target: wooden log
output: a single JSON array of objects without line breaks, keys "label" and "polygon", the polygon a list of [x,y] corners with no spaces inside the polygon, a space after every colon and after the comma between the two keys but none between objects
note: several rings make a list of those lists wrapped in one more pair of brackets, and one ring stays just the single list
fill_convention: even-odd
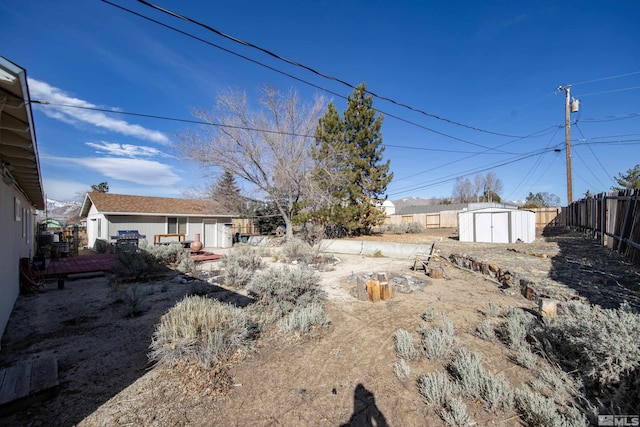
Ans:
[{"label": "wooden log", "polygon": [[369,280],[367,283],[367,289],[369,300],[369,301],[376,302],[380,301],[380,286],[378,281],[376,280]]},{"label": "wooden log", "polygon": [[429,277],[436,279],[439,279],[444,277],[444,271],[442,267],[433,267],[429,269],[429,274],[428,272]]},{"label": "wooden log", "polygon": [[393,283],[384,282],[380,281],[380,299],[383,301],[390,300],[388,299],[393,299],[395,295],[395,284]]}]

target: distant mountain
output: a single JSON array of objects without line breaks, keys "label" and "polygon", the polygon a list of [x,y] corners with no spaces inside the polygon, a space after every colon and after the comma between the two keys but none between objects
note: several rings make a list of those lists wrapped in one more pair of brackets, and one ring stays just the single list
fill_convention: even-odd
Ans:
[{"label": "distant mountain", "polygon": [[49,218],[63,219],[66,220],[78,218],[82,206],[82,202],[76,201],[59,201],[51,199],[47,199],[47,212],[41,211],[38,212],[38,219],[44,219],[45,215]]}]

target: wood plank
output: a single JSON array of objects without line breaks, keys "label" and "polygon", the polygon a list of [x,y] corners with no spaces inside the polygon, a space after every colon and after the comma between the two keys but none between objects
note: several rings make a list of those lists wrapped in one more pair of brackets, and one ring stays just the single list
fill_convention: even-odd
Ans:
[{"label": "wood plank", "polygon": [[58,384],[58,376],[57,359],[54,357],[45,357],[47,358],[36,359],[21,363],[15,366],[0,370],[0,377],[2,380],[0,383],[0,417],[4,417],[25,409],[32,405],[50,398],[56,393]]},{"label": "wood plank", "polygon": [[1,390],[0,391],[0,405],[16,400],[29,395],[29,383],[31,368],[31,364],[27,362],[28,363],[20,363],[14,367],[5,368],[5,375]]},{"label": "wood plank", "polygon": [[33,361],[30,386],[30,393],[32,394],[37,393],[50,388],[55,387],[59,384],[58,379],[58,370],[57,359],[54,357],[46,357],[48,358],[37,359]]}]

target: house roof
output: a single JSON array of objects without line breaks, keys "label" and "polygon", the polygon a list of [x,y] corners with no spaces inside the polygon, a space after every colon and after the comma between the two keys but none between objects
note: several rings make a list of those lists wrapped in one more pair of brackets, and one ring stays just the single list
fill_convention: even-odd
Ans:
[{"label": "house roof", "polygon": [[169,215],[188,216],[214,216],[233,217],[238,215],[224,208],[218,203],[214,201],[197,199],[188,199],[142,196],[114,194],[108,193],[91,192],[87,193],[82,206],[80,215],[83,219],[87,216],[92,205],[102,214],[161,216]]},{"label": "house roof", "polygon": [[45,205],[35,133],[31,107],[31,101],[27,84],[26,70],[0,56],[0,151],[1,173],[11,183],[11,177],[15,184],[24,194],[36,209],[44,209]]}]

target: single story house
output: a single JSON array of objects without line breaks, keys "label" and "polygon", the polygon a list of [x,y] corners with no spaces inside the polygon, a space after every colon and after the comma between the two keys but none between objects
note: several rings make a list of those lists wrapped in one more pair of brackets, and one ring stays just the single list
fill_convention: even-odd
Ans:
[{"label": "single story house", "polygon": [[79,217],[86,218],[88,247],[94,249],[97,238],[113,244],[119,231],[136,230],[140,235],[144,235],[149,243],[179,240],[177,236],[163,236],[181,234],[186,241],[193,241],[198,233],[204,246],[208,248],[223,248],[232,246],[232,219],[237,216],[214,201],[206,200],[127,195],[93,192],[88,192],[85,197]]},{"label": "single story house", "polygon": [[31,104],[25,69],[0,56],[0,172],[2,181],[0,185],[0,227],[2,234],[0,241],[0,337],[2,336],[20,291],[20,258],[32,258],[36,249],[34,236],[36,227],[35,217],[36,211],[44,209],[45,205]]},{"label": "single story house", "polygon": [[536,236],[536,215],[533,211],[520,209],[490,207],[481,209],[467,211],[459,213],[459,241],[464,242],[509,243],[515,243],[519,241],[526,243],[530,243],[534,241]]}]

